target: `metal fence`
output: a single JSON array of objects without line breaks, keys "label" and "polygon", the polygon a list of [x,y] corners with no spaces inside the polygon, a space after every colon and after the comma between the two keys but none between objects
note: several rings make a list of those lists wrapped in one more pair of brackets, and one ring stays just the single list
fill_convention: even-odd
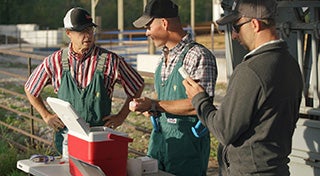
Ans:
[{"label": "metal fence", "polygon": [[[10,104],[6,104],[2,103],[4,104],[0,104],[0,108],[8,112],[16,114],[19,118],[23,118],[27,124],[24,124],[24,128],[22,128],[13,124],[3,121],[3,118],[0,119],[0,126],[7,128],[10,131],[17,133],[21,136],[25,136],[28,142],[29,143],[20,143],[13,139],[8,139],[2,134],[0,137],[6,140],[17,147],[22,150],[30,150],[30,147],[37,147],[34,145],[38,144],[47,146],[49,148],[53,148],[53,140],[48,139],[45,137],[38,135],[35,131],[35,129],[39,129],[39,126],[46,126],[45,122],[41,119],[37,113],[34,113],[33,107],[31,105],[29,112],[22,111],[17,108],[12,107]],[[26,59],[27,63],[27,68],[29,75],[32,70],[32,61],[43,60],[44,56],[42,56],[35,54],[30,54],[22,52],[10,50],[0,50],[0,54],[7,56],[16,56],[21,57]],[[15,101],[21,101],[21,99],[27,102],[27,98],[24,94],[2,87],[0,87],[1,94],[5,94],[18,100]],[[0,72],[4,77],[4,75],[8,77],[17,79],[21,81],[21,82],[25,82],[27,78],[27,75],[22,75],[13,73],[8,71],[0,70]],[[151,131],[143,127],[135,125],[127,121],[124,125],[129,126],[134,129],[140,131],[144,133],[151,133]],[[129,152],[135,155],[142,156],[146,154],[133,148],[129,148]],[[21,89],[23,89],[23,84],[21,84]],[[121,99],[116,97],[113,99]]]}]

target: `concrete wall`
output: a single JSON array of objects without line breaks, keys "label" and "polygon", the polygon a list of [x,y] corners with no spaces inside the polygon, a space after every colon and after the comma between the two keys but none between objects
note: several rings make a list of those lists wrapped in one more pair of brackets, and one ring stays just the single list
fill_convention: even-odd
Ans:
[{"label": "concrete wall", "polygon": [[39,30],[39,26],[36,24],[18,24],[16,25],[18,30],[21,31],[34,31]]},{"label": "concrete wall", "polygon": [[40,30],[36,31],[21,31],[20,33],[21,39],[26,42],[31,44],[38,45],[49,46],[53,46],[60,45],[62,42],[62,32],[61,32],[57,30]]},{"label": "concrete wall", "polygon": [[60,45],[63,43],[65,43],[63,38],[64,32],[63,30],[39,30],[39,26],[35,24],[20,24],[16,25],[0,25],[0,35],[3,35],[12,37],[17,38],[21,38],[23,42],[26,42],[33,45],[48,47]]},{"label": "concrete wall", "polygon": [[9,37],[14,37],[18,38],[19,34],[19,29],[18,31],[17,25],[0,25],[0,35],[11,36]]},{"label": "concrete wall", "polygon": [[157,55],[143,54],[138,54],[137,57],[137,70],[139,71],[151,73],[155,73],[156,68],[161,60],[161,55]]}]

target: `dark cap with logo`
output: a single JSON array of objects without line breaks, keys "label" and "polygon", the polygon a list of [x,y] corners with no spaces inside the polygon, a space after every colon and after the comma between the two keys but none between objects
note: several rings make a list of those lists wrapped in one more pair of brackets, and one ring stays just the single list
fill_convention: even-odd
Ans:
[{"label": "dark cap with logo", "polygon": [[155,18],[170,18],[177,17],[178,15],[178,6],[170,0],[150,0],[145,7],[145,9],[143,15],[133,22],[133,24],[136,28],[140,28],[145,26]]},{"label": "dark cap with logo", "polygon": [[250,18],[263,19],[274,19],[275,15],[276,15],[277,5],[275,1],[276,0],[238,0],[234,2],[233,7],[231,13],[227,15],[222,17],[215,22],[220,25],[224,25],[230,23],[232,23],[236,21],[242,17]]},{"label": "dark cap with logo", "polygon": [[76,7],[71,9],[66,13],[66,14],[63,21],[64,21],[64,28],[80,32],[84,30],[85,28],[93,26],[96,27],[97,25],[92,22],[92,18],[90,14],[84,9],[80,7]]}]

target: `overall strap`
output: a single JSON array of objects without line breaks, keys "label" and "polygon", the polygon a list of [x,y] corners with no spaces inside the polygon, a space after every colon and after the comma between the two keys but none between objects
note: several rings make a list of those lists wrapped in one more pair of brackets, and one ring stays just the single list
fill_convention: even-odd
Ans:
[{"label": "overall strap", "polygon": [[[107,53],[103,53],[98,56],[97,70],[98,70],[102,72],[106,71],[105,70],[105,63],[107,55]],[[68,55],[69,48],[68,50],[68,48],[64,48],[62,51],[62,64],[63,70],[69,70]]]},{"label": "overall strap", "polygon": [[[178,63],[181,64],[182,64],[182,60],[183,61],[185,56],[189,50],[191,48],[197,43],[193,41],[190,43],[186,44],[186,46],[179,56],[179,58]],[[156,72],[159,72],[160,73],[162,66],[163,61],[162,59],[156,70]],[[179,67],[181,66],[180,64]]]},{"label": "overall strap", "polygon": [[68,50],[69,52],[68,46],[66,49],[65,47],[62,51],[62,64],[63,70],[69,70],[68,57]]},{"label": "overall strap", "polygon": [[191,43],[187,44],[183,51],[182,52],[179,57],[179,62],[182,62],[183,61],[185,56],[189,50],[191,48],[196,44],[193,40]]},{"label": "overall strap", "polygon": [[106,61],[106,59],[108,55],[108,53],[101,53],[100,55],[99,53],[97,66],[96,70],[98,70],[102,72],[104,72],[106,67],[105,63]]}]

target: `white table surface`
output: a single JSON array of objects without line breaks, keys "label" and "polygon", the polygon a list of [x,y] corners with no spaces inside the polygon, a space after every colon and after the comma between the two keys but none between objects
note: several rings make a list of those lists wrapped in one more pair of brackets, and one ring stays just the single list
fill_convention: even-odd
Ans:
[{"label": "white table surface", "polygon": [[[35,176],[71,176],[70,172],[69,171],[69,163],[67,162],[63,162],[62,160],[58,159],[52,162],[46,163],[48,164],[42,163],[36,163],[28,159],[23,159],[25,160],[19,160],[17,163],[17,168],[25,172],[31,174]],[[173,175],[159,170],[159,172],[158,173],[148,174],[143,174],[143,176],[175,176]]]},{"label": "white table surface", "polygon": [[19,160],[17,163],[17,168],[27,173],[37,176],[60,176],[62,175],[67,176],[71,176],[71,174],[69,172],[69,163],[67,162],[59,163],[62,162],[60,159],[58,159],[52,162],[46,163],[48,164],[42,163],[37,163],[32,161],[28,159],[24,159],[26,160]]}]

